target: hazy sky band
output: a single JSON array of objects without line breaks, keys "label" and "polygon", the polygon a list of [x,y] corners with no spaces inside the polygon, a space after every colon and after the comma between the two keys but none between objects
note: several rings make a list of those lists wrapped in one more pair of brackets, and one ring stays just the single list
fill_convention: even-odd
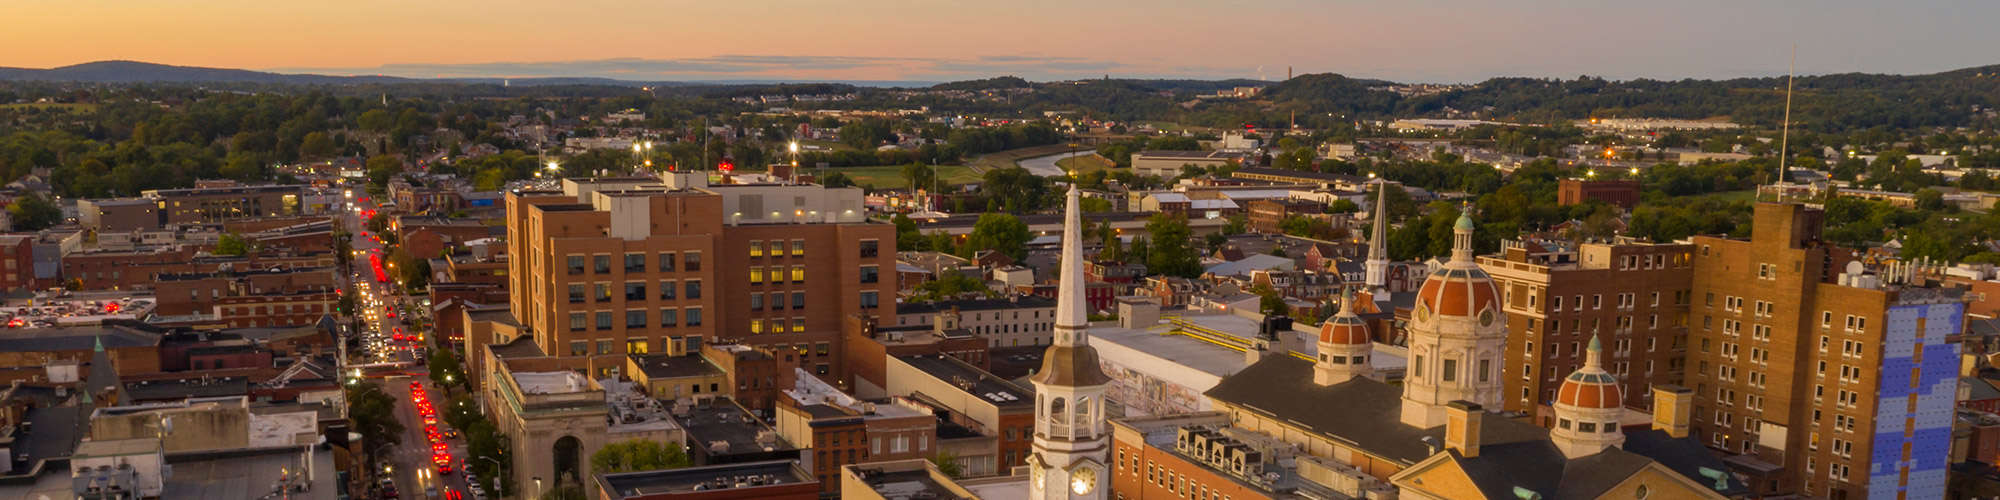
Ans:
[{"label": "hazy sky band", "polygon": [[1309,0],[1202,2],[1169,0],[857,1],[650,2],[485,0],[480,2],[355,0],[336,2],[270,2],[243,0],[11,0],[1,5],[0,66],[45,68],[113,58],[210,67],[407,76],[593,76],[640,80],[770,79],[949,80],[1011,74],[1039,80],[1093,77],[1282,78],[1288,65],[1298,72],[1327,72],[1404,81],[1463,82],[1498,76],[1712,78],[1783,74],[1790,46],[1798,44],[1800,73],[1927,73],[2000,62],[2000,31],[1989,27],[2000,15],[2000,3],[1986,0],[1818,1]]}]

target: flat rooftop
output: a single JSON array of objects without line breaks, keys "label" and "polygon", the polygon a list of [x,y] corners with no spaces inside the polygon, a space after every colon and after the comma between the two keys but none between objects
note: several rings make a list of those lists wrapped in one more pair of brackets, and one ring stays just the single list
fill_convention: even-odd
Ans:
[{"label": "flat rooftop", "polygon": [[[728,455],[758,453],[795,449],[772,429],[728,399],[712,399],[686,407],[686,416],[677,416],[677,421],[687,432],[691,446],[706,450],[710,455]],[[759,442],[759,437],[767,437],[767,442]]]},{"label": "flat rooftop", "polygon": [[875,472],[867,474],[864,480],[871,489],[886,499],[893,500],[928,499],[945,500],[967,498],[954,492],[932,478],[926,469],[886,472]]},{"label": "flat rooftop", "polygon": [[529,394],[557,394],[581,392],[590,390],[590,385],[588,379],[581,375],[570,371],[553,371],[549,372],[512,372],[513,377],[524,393]]},{"label": "flat rooftop", "polygon": [[681,493],[720,489],[742,490],[743,489],[817,482],[816,478],[799,467],[794,460],[776,460],[656,471],[646,471],[597,475],[596,480],[615,498],[624,498],[673,493]]},{"label": "flat rooftop", "polygon": [[957,360],[937,355],[898,356],[902,361],[937,379],[958,385],[962,390],[980,397],[998,406],[1034,405],[1032,391]]}]

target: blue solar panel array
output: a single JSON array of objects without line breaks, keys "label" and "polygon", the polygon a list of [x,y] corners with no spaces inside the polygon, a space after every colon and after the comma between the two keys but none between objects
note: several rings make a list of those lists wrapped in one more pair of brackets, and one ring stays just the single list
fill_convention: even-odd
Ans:
[{"label": "blue solar panel array", "polygon": [[[1868,480],[1869,498],[1896,498],[1901,491],[1905,498],[1944,498],[1957,384],[1959,345],[1945,342],[1947,336],[1960,332],[1964,315],[1963,303],[1892,305],[1884,329],[1882,364],[1879,368],[1878,398]],[[1916,398],[1915,412],[1908,411],[1911,397]],[[1902,458],[1905,445],[1911,449],[1909,459]],[[1908,472],[1908,484],[1901,484],[1905,468]]]}]

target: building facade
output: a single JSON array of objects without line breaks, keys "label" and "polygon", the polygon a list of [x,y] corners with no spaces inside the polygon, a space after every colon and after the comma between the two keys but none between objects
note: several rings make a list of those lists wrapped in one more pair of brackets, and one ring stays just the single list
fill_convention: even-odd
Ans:
[{"label": "building facade", "polygon": [[1585,354],[1583,347],[1594,336],[1605,341],[1605,368],[1620,378],[1628,407],[1650,409],[1650,386],[1681,383],[1686,327],[1692,278],[1692,246],[1687,244],[1587,243],[1571,248],[1564,242],[1506,241],[1499,255],[1479,258],[1482,269],[1492,276],[1502,293],[1504,308],[1509,318],[1505,409],[1547,415],[1546,409],[1564,375],[1579,370]]},{"label": "building facade", "polygon": [[1954,292],[1904,283],[1905,278],[1867,274],[1849,252],[1820,241],[1823,212],[1798,204],[1761,203],[1754,208],[1754,226],[1749,240],[1696,236],[1687,384],[1694,388],[1693,433],[1709,446],[1735,454],[1756,493],[1837,498],[1943,498],[1957,375],[1958,346],[1946,339],[1963,331],[1965,303]]}]

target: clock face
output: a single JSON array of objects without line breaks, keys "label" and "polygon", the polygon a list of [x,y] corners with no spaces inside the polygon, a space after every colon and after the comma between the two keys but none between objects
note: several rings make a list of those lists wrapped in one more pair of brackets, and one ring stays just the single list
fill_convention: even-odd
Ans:
[{"label": "clock face", "polygon": [[1085,467],[1081,467],[1072,471],[1071,487],[1074,493],[1078,495],[1087,495],[1095,488],[1097,481],[1097,474],[1095,468]]}]

